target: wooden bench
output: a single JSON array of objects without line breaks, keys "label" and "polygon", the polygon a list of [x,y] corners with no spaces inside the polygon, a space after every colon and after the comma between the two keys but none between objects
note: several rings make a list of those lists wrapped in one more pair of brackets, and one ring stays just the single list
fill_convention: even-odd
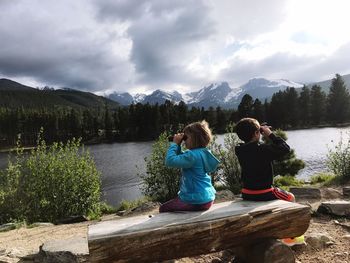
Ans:
[{"label": "wooden bench", "polygon": [[[89,226],[88,233],[88,242],[90,257],[90,262],[154,262],[209,253],[237,247],[249,246],[262,240],[298,236],[303,234],[308,228],[311,216],[309,206],[277,200],[276,201],[262,202],[234,201],[215,204],[206,212],[182,212],[157,214],[153,216],[145,215],[131,217],[110,221],[101,222]],[[288,249],[289,247],[282,245]]]}]

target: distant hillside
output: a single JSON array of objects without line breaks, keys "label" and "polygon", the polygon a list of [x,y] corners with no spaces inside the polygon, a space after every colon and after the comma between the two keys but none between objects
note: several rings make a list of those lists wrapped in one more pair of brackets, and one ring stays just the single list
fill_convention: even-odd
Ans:
[{"label": "distant hillside", "polygon": [[[331,85],[332,81],[332,79],[328,80],[327,80],[319,82],[312,83],[308,85],[308,87],[312,87],[314,85],[319,85],[322,89],[324,91],[327,93],[329,92],[329,89]],[[346,74],[348,75],[342,75],[342,79],[343,79],[348,90],[350,91],[350,74]]]},{"label": "distant hillside", "polygon": [[30,108],[51,108],[60,107],[83,108],[103,108],[107,104],[111,108],[115,108],[120,107],[118,103],[101,96],[96,95],[88,92],[84,92],[70,89],[62,89],[54,90],[48,89],[40,90],[26,86],[8,79],[0,79],[0,107],[15,108],[19,107]]},{"label": "distant hillside", "polygon": [[0,91],[10,91],[8,90],[15,91],[34,90],[36,90],[35,89],[21,84],[11,80],[2,78],[1,80],[0,78]]}]

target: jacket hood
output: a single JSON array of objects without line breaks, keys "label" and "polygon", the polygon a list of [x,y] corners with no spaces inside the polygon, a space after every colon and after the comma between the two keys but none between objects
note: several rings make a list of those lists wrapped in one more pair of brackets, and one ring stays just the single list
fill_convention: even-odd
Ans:
[{"label": "jacket hood", "polygon": [[217,167],[220,162],[211,152],[211,151],[206,148],[200,153],[201,155],[203,160],[205,171],[205,172],[209,173],[215,171]]}]

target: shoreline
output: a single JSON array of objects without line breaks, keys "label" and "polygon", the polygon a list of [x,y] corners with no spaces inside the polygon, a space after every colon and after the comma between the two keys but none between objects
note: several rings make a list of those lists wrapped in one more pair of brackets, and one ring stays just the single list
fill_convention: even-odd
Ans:
[{"label": "shoreline", "polygon": [[[314,129],[331,128],[341,128],[350,127],[350,123],[341,123],[339,124],[324,124],[313,126],[302,126],[294,128],[288,127],[281,130],[285,131],[308,130]],[[155,140],[156,139],[144,140],[133,140],[117,141],[119,140],[114,141],[103,139],[95,138],[81,143],[85,146],[104,144],[123,143],[149,142],[151,142]],[[16,150],[16,147],[10,147],[1,148],[0,146],[0,153],[8,153]],[[37,148],[34,146],[26,146],[22,147],[24,151],[28,151]],[[226,133],[224,133],[217,133],[214,135],[222,135]]]}]

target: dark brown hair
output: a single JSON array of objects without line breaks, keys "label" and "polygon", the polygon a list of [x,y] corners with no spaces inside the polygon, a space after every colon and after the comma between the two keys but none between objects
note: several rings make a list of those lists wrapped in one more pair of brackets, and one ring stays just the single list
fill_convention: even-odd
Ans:
[{"label": "dark brown hair", "polygon": [[183,131],[191,137],[192,147],[195,148],[205,147],[209,144],[212,139],[212,133],[209,127],[209,124],[204,120],[200,122],[195,122],[190,124],[185,127]]},{"label": "dark brown hair", "polygon": [[249,142],[253,137],[256,131],[259,130],[260,126],[259,122],[256,119],[252,118],[243,118],[237,123],[235,129],[237,134],[239,138],[245,142]]}]

